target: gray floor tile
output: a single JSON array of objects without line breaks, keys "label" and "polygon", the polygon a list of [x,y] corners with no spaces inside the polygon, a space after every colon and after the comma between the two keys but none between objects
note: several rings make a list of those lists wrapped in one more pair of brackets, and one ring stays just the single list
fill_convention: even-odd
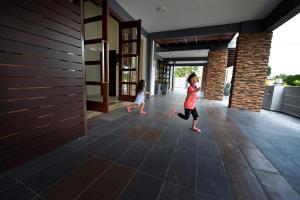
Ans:
[{"label": "gray floor tile", "polygon": [[162,185],[162,180],[157,179],[147,175],[140,173],[138,173],[128,186],[121,196],[119,200],[150,200],[157,199],[160,189]]},{"label": "gray floor tile", "polygon": [[86,154],[81,152],[75,152],[60,161],[59,161],[42,170],[25,180],[24,179],[24,184],[28,187],[35,191],[37,193],[39,193],[44,190],[50,185],[70,172],[77,167],[78,167],[90,158],[91,157]]},{"label": "gray floor tile", "polygon": [[228,198],[224,197],[219,197],[207,195],[202,193],[198,193],[197,195],[197,199],[200,200],[228,200]]},{"label": "gray floor tile", "polygon": [[116,139],[112,144],[108,146],[100,152],[96,154],[103,158],[113,161],[114,161],[120,156],[127,151],[130,147],[135,141],[135,140],[124,137],[123,137]]},{"label": "gray floor tile", "polygon": [[297,193],[288,183],[283,177],[277,174],[265,172],[257,170],[254,170],[255,173],[262,184],[262,185],[270,198],[276,200],[300,200],[300,196]]},{"label": "gray floor tile", "polygon": [[160,195],[159,200],[196,200],[196,191],[185,187],[183,187],[167,181],[165,181]]},{"label": "gray floor tile", "polygon": [[206,156],[208,157],[221,158],[219,147],[217,146],[216,142],[214,142],[210,140],[201,140],[200,142],[199,140],[198,147],[198,155]]},{"label": "gray floor tile", "polygon": [[12,187],[8,188],[8,189],[1,192],[0,193],[0,199],[3,200],[29,200],[33,198],[33,197],[37,195],[35,194],[31,191],[26,188],[22,185],[21,184],[17,184]]},{"label": "gray floor tile", "polygon": [[86,151],[90,153],[96,154],[100,152],[106,147],[112,143],[117,139],[119,138],[119,136],[110,134],[111,135],[105,135],[99,138],[93,142],[82,147],[82,150]]},{"label": "gray floor tile", "polygon": [[184,151],[189,153],[196,154],[197,152],[197,143],[198,135],[194,134],[195,133],[191,131],[190,133],[186,133],[182,134],[179,140],[179,142],[177,146],[177,151]]},{"label": "gray floor tile", "polygon": [[179,185],[180,185],[191,188],[195,188],[196,184],[196,154],[192,154],[182,151],[178,151],[176,150],[173,157],[166,179]]},{"label": "gray floor tile", "polygon": [[162,146],[156,146],[151,152],[146,159],[141,168],[140,171],[145,172],[157,177],[164,178],[168,165],[170,161],[170,158],[172,154],[173,150],[172,148],[165,148]]},{"label": "gray floor tile", "polygon": [[70,148],[71,147],[64,146],[52,152],[51,152],[36,158],[30,161],[11,170],[8,172],[10,173],[14,176],[20,180],[24,180],[38,172],[38,171],[47,167],[53,163],[62,159],[74,152],[76,151]]},{"label": "gray floor tile", "polygon": [[299,195],[300,193],[300,179],[296,178],[284,177],[293,188],[294,190],[298,192]]},{"label": "gray floor tile", "polygon": [[124,155],[120,158],[118,159],[117,163],[128,166],[129,167],[134,169],[138,169],[138,168],[142,162],[145,158],[147,154],[150,150],[152,146],[152,145],[149,144],[142,141],[137,141],[131,149]]},{"label": "gray floor tile", "polygon": [[16,180],[9,175],[7,174],[4,174],[0,175],[0,191],[3,191],[4,190],[8,187],[16,183]]}]

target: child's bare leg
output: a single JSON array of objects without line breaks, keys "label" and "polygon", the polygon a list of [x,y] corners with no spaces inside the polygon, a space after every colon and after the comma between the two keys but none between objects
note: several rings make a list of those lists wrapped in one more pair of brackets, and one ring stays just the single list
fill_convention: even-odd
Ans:
[{"label": "child's bare leg", "polygon": [[200,133],[201,131],[198,127],[197,129],[196,123],[197,125],[197,120],[193,119],[192,125],[192,129],[197,132]]},{"label": "child's bare leg", "polygon": [[194,120],[193,118],[192,124],[192,128],[195,129],[196,129],[196,126],[197,120]]},{"label": "child's bare leg", "polygon": [[136,109],[140,106],[136,104],[132,104],[128,106],[127,107],[128,112],[132,112],[132,109]]},{"label": "child's bare leg", "polygon": [[141,105],[140,112],[141,114],[145,114],[146,112],[144,110],[145,103],[142,103]]}]

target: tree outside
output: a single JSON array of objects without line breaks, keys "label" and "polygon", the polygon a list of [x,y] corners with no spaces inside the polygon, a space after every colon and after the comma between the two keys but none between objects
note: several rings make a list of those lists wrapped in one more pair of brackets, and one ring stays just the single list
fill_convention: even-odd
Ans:
[{"label": "tree outside", "polygon": [[175,70],[175,77],[178,78],[187,77],[193,72],[195,72],[199,78],[200,79],[201,77],[199,67],[189,66],[185,67],[176,67]]}]

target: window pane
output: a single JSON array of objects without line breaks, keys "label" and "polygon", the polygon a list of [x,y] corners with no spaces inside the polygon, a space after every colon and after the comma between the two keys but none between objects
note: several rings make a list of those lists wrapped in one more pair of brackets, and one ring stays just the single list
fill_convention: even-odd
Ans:
[{"label": "window pane", "polygon": [[98,4],[97,6],[93,3],[91,2],[93,1],[85,1],[84,4],[84,18],[88,18],[100,15],[102,14],[102,9]]},{"label": "window pane", "polygon": [[122,82],[129,82],[129,75],[130,75],[129,71],[122,71]]},{"label": "window pane", "polygon": [[122,84],[122,94],[125,95],[129,95],[129,84]]},{"label": "window pane", "polygon": [[87,65],[86,68],[86,81],[99,81],[100,83],[101,79],[101,73],[100,66],[96,65]]},{"label": "window pane", "polygon": [[137,69],[138,67],[138,62],[137,57],[123,57],[122,60],[122,64],[123,64],[122,68],[125,69]]},{"label": "window pane", "polygon": [[101,86],[93,85],[86,85],[87,91],[87,100],[91,101],[102,102],[103,102],[103,99],[101,95]]},{"label": "window pane", "polygon": [[97,43],[99,44],[95,44],[85,45],[85,61],[96,61],[101,60],[102,56],[103,43]]},{"label": "window pane", "polygon": [[130,95],[133,96],[137,95],[136,94],[136,85],[131,85]]},{"label": "window pane", "polygon": [[137,39],[137,28],[135,27],[136,28],[132,28],[124,29],[122,31],[122,36],[123,40],[132,40]]},{"label": "window pane", "polygon": [[136,82],[136,71],[131,71],[130,82]]},{"label": "window pane", "polygon": [[93,22],[85,24],[85,40],[95,39],[102,38],[102,22],[100,21],[95,21],[97,22]]},{"label": "window pane", "polygon": [[137,54],[137,43],[135,42],[131,42],[129,43],[123,43],[122,52],[124,54]]}]

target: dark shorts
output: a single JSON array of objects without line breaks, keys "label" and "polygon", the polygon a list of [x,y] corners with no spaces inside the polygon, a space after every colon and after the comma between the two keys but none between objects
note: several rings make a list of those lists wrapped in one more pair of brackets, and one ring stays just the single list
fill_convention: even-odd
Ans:
[{"label": "dark shorts", "polygon": [[191,113],[192,115],[194,120],[197,120],[199,116],[198,115],[197,109],[195,108],[193,109],[185,109],[185,115],[181,114],[183,113],[178,113],[178,116],[181,117],[181,118],[186,120],[189,119]]}]

